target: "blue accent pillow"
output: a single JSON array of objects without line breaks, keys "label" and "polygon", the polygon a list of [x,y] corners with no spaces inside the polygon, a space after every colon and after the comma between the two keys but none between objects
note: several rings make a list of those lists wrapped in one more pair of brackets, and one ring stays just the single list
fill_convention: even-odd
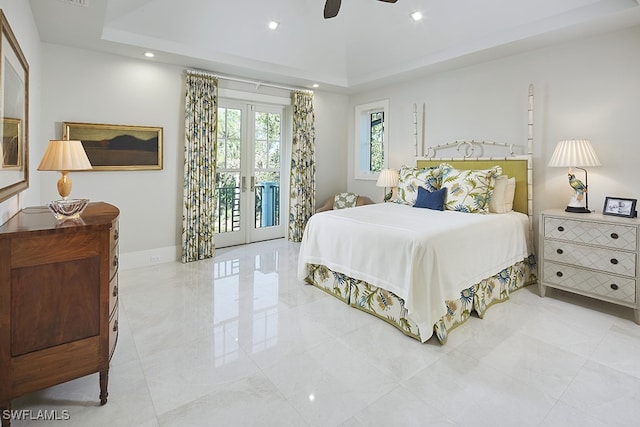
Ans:
[{"label": "blue accent pillow", "polygon": [[446,187],[430,192],[423,187],[418,187],[418,192],[416,201],[414,207],[420,208],[424,208],[443,211],[444,209],[445,198],[447,193],[447,189]]}]

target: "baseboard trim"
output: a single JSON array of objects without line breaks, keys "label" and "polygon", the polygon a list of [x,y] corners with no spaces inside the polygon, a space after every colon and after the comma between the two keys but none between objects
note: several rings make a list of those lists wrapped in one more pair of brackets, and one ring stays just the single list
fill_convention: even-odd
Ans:
[{"label": "baseboard trim", "polygon": [[119,257],[120,269],[125,270],[172,262],[178,262],[181,256],[181,250],[180,246],[168,246],[141,251],[125,253],[121,253]]}]

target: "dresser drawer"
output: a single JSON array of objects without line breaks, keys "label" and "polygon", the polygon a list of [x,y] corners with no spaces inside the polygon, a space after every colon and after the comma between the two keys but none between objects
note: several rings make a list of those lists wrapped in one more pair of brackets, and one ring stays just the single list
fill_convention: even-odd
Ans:
[{"label": "dresser drawer", "polygon": [[570,264],[580,267],[584,267],[627,276],[634,277],[636,273],[636,253],[632,252],[625,252],[608,249],[579,245],[560,241],[545,240],[544,245],[544,259],[547,260]]},{"label": "dresser drawer", "polygon": [[119,220],[118,222],[117,220],[113,222],[113,225],[110,234],[110,247],[111,249],[115,247],[118,243],[119,239]]},{"label": "dresser drawer", "polygon": [[117,304],[118,298],[118,291],[119,293],[118,284],[118,276],[116,275],[111,279],[110,283],[109,292],[109,314],[111,315],[113,312],[114,308]]},{"label": "dresser drawer", "polygon": [[112,279],[116,274],[118,270],[119,262],[118,246],[116,246],[111,252],[110,257],[109,274],[109,278]]},{"label": "dresser drawer", "polygon": [[546,261],[543,264],[543,282],[584,293],[607,298],[613,300],[633,305],[636,301],[636,282],[632,279],[559,264]]},{"label": "dresser drawer", "polygon": [[116,347],[119,330],[118,319],[118,308],[116,304],[114,311],[109,321],[109,358],[110,360]]},{"label": "dresser drawer", "polygon": [[544,226],[544,238],[555,239],[607,247],[617,249],[636,250],[637,244],[636,227],[610,223],[602,223],[555,217],[545,217]]}]

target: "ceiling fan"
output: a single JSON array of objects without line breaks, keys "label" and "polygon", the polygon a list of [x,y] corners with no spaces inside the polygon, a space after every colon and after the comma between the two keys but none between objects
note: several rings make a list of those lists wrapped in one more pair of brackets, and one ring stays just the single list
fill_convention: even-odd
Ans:
[{"label": "ceiling fan", "polygon": [[[326,19],[335,17],[338,13],[341,5],[341,0],[326,0],[324,11],[324,18]],[[394,3],[398,0],[378,0],[385,2],[390,3]]]}]

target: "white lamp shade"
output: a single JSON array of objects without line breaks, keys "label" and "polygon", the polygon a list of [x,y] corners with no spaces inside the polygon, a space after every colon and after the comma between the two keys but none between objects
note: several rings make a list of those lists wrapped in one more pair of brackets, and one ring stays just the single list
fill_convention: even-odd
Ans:
[{"label": "white lamp shade", "polygon": [[398,171],[393,169],[385,169],[380,172],[376,185],[376,186],[381,187],[393,187],[397,186],[399,178]]},{"label": "white lamp shade", "polygon": [[591,144],[588,140],[565,140],[559,142],[557,144],[548,166],[553,167],[577,167],[600,166],[601,164]]},{"label": "white lamp shade", "polygon": [[42,159],[37,169],[44,171],[60,171],[83,170],[92,169],[92,166],[80,141],[70,140],[50,140]]}]

